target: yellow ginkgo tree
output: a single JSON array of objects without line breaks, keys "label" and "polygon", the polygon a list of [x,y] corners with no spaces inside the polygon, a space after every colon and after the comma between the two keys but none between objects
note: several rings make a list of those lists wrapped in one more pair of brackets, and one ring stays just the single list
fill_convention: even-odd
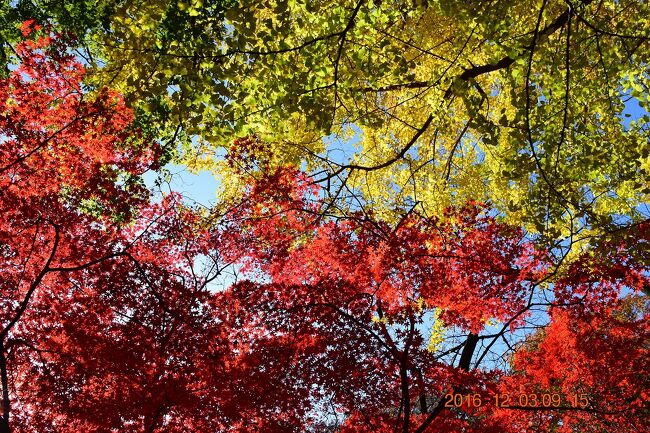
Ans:
[{"label": "yellow ginkgo tree", "polygon": [[368,208],[390,220],[412,210],[436,216],[447,206],[472,200],[491,201],[503,217],[564,247],[595,237],[622,233],[647,216],[650,170],[648,121],[650,28],[648,4],[637,0],[562,0],[465,2],[458,0],[404,1],[306,1],[122,0],[105,9],[100,1],[90,2],[104,14],[100,25],[90,21],[78,44],[89,58],[91,88],[109,85],[123,92],[142,120],[177,151],[177,160],[196,170],[210,169],[221,178],[222,198],[237,197],[242,170],[232,171],[222,156],[242,151],[232,144],[245,136],[264,143],[263,163],[243,172],[250,174],[287,164],[303,167],[328,189],[331,209]]}]

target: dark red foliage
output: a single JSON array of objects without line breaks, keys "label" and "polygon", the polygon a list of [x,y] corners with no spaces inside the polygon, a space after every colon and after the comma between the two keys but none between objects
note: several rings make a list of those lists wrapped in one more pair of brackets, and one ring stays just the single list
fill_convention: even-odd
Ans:
[{"label": "dark red foliage", "polygon": [[[360,213],[339,220],[324,218],[319,211],[318,191],[294,169],[282,169],[251,185],[248,197],[230,214],[231,225],[220,233],[219,248],[241,263],[251,279],[233,285],[217,303],[232,342],[237,342],[237,365],[246,367],[261,381],[253,386],[257,398],[244,406],[263,411],[232,431],[454,432],[601,431],[617,424],[619,431],[638,431],[648,411],[648,331],[645,305],[624,317],[617,312],[626,302],[621,292],[639,290],[647,283],[647,269],[633,260],[622,243],[609,254],[586,254],[575,262],[564,276],[542,291],[539,284],[551,276],[552,267],[543,251],[536,250],[521,231],[498,222],[486,206],[475,204],[447,211],[444,220],[425,218],[411,212],[394,227]],[[507,372],[485,361],[481,353],[490,342],[519,330],[530,337],[522,342]],[[495,394],[509,395],[514,402],[522,394],[554,393],[562,397],[562,407],[494,407]],[[448,344],[433,351],[426,349],[433,308],[447,331]],[[481,396],[480,407],[444,408],[446,393]],[[588,405],[567,406],[568,398],[587,395]],[[485,327],[491,318],[504,325],[496,335]],[[555,294],[544,303],[538,299],[552,288]],[[534,308],[550,308],[548,319]],[[523,326],[533,323],[539,326],[533,334]],[[500,351],[513,353],[504,344]]]},{"label": "dark red foliage", "polygon": [[[132,126],[132,114],[118,94],[105,89],[92,96],[81,89],[83,67],[65,51],[65,46],[56,37],[45,36],[19,44],[16,50],[23,60],[20,68],[0,84],[0,326],[2,386],[4,397],[0,431],[45,432],[183,431],[204,429],[222,422],[213,398],[220,357],[219,331],[208,307],[207,279],[191,272],[198,255],[208,253],[196,216],[181,206],[179,197],[172,195],[154,205],[139,178],[144,171],[157,166],[158,147]],[[206,377],[201,358],[214,367]],[[192,419],[201,426],[192,430]]]}]

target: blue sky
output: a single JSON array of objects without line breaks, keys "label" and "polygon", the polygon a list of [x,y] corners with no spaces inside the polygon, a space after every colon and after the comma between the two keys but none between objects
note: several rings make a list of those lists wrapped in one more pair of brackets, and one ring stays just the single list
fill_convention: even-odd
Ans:
[{"label": "blue sky", "polygon": [[[188,204],[192,205],[196,204],[209,207],[217,202],[217,190],[219,183],[211,173],[207,171],[203,171],[197,174],[192,173],[183,166],[174,164],[169,164],[165,167],[171,174],[171,182],[163,187],[163,192],[169,192],[170,189],[175,192],[182,194]],[[146,185],[150,188],[154,188],[158,174],[154,172],[147,172],[144,177]]]}]

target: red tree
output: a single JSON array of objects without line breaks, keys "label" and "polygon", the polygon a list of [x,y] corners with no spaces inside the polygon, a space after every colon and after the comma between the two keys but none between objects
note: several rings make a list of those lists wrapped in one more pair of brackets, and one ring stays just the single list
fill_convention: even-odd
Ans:
[{"label": "red tree", "polygon": [[[62,39],[42,33],[16,47],[23,63],[9,78],[0,82],[0,215],[0,367],[3,396],[0,432],[111,431],[185,431],[191,424],[187,412],[199,420],[212,412],[204,403],[207,393],[200,362],[202,356],[215,365],[218,336],[206,300],[209,273],[200,278],[192,269],[199,254],[208,254],[194,215],[180,205],[178,197],[171,195],[158,204],[150,204],[149,193],[138,178],[146,170],[157,167],[159,147],[132,125],[132,114],[119,95],[105,89],[92,96],[82,90],[83,67],[68,53]],[[26,22],[24,34],[40,30]]]},{"label": "red tree", "polygon": [[[450,432],[605,431],[616,425],[617,431],[639,431],[648,412],[648,329],[645,305],[621,294],[626,290],[640,290],[647,281],[647,269],[636,262],[621,243],[613,254],[584,254],[563,277],[544,289],[543,282],[554,276],[551,264],[543,251],[537,251],[520,230],[497,222],[487,207],[475,204],[449,211],[443,220],[425,218],[411,211],[395,228],[361,212],[339,220],[323,217],[317,192],[303,176],[288,168],[251,185],[247,199],[231,213],[232,225],[222,232],[219,245],[241,264],[251,278],[233,285],[216,304],[233,343],[237,376],[255,378],[242,383],[238,402],[243,422],[232,427],[232,431]],[[442,334],[438,348],[427,347],[434,308]],[[642,225],[637,242],[648,245],[648,230]],[[509,357],[501,366],[489,358],[493,353]],[[499,321],[499,327],[485,325],[491,318]]]}]

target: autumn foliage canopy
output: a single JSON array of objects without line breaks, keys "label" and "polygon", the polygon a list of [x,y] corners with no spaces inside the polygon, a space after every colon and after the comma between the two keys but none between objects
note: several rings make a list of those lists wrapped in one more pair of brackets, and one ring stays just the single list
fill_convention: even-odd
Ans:
[{"label": "autumn foliage canopy", "polygon": [[[390,105],[388,84],[360,78],[355,48],[346,48],[346,37],[362,41],[353,24],[382,27],[399,13],[380,2],[342,9],[354,15],[340,32],[300,46],[299,30],[287,43],[299,45],[256,50],[234,12],[251,13],[251,22],[271,12],[215,2],[177,2],[161,16],[152,4],[132,11],[96,2],[98,22],[81,20],[75,1],[66,22],[55,8],[45,27],[26,20],[11,45],[15,62],[0,81],[0,433],[53,433],[310,432],[314,433],[537,432],[645,432],[650,414],[650,224],[643,210],[644,156],[615,179],[604,166],[587,186],[578,187],[564,165],[554,172],[567,183],[539,190],[556,150],[543,147],[548,134],[557,134],[571,150],[557,149],[556,165],[575,160],[590,130],[577,139],[568,125],[591,117],[569,110],[568,89],[564,124],[559,128],[530,127],[530,117],[543,116],[544,102],[524,114],[498,98],[499,82],[477,104],[482,74],[523,65],[515,51],[481,69],[472,63],[442,94],[451,102],[461,98],[471,120],[460,126],[438,110],[412,128],[413,140],[401,129],[379,133],[380,114],[359,118],[364,134],[358,156],[345,163],[332,161],[308,140],[330,136],[336,122],[353,124],[355,119],[340,120],[336,111],[361,100],[349,92],[360,83],[384,88],[372,103]],[[287,119],[297,129],[289,132],[271,114],[267,125],[255,116],[247,128],[236,126],[241,102],[226,82],[236,62],[247,52],[251,77],[288,52],[303,50],[310,62],[320,59],[311,45],[336,37],[334,76],[334,115],[331,125],[297,89],[269,84],[268,105],[289,107]],[[244,42],[213,68],[224,80],[219,88],[196,53],[196,71],[168,72],[184,66],[162,55],[163,72],[151,71],[149,86],[133,89],[142,76],[129,82],[107,41],[113,33],[98,21],[125,22],[140,14],[143,22],[160,19],[157,36],[172,48],[180,39],[211,59],[194,19],[230,19]],[[194,205],[177,191],[156,192],[144,181],[170,162],[209,169],[221,176],[221,201],[208,208]],[[540,135],[531,155],[512,149],[512,139],[491,131],[483,102],[492,97],[505,107],[501,126],[527,118],[528,133]],[[453,145],[437,155],[450,158],[423,178],[415,171],[381,172],[424,162],[424,133],[437,122],[436,136],[465,128]],[[591,32],[583,15],[590,2],[582,2],[578,9],[542,25],[542,16],[560,7],[542,6],[530,50],[529,74],[536,44],[544,45],[556,30]],[[397,66],[389,64],[395,47],[364,41],[382,60],[367,73],[423,72],[417,56]],[[403,16],[411,41],[436,39],[415,18],[418,10],[425,24],[431,20],[425,1]],[[197,99],[186,102],[183,78],[223,95],[204,104],[201,121]],[[502,157],[510,164],[520,157],[521,173],[478,180]],[[643,141],[642,115],[623,132],[627,141]],[[128,45],[135,36],[153,45],[148,26],[117,39]],[[544,71],[526,78],[527,89],[547,85]],[[493,183],[496,193],[472,196],[472,187]],[[156,88],[170,99],[155,99],[151,88],[168,74],[174,79]],[[204,32],[233,43],[228,31],[209,26]],[[474,139],[490,146],[472,156],[467,143]],[[611,199],[599,201],[597,189],[607,182]],[[510,181],[517,203],[499,195]],[[382,148],[381,142],[407,145],[403,152]],[[643,184],[622,199],[628,181]],[[182,112],[185,106],[187,124],[170,127]],[[21,2],[5,21],[30,9]],[[420,200],[405,189],[429,188]],[[214,145],[231,125],[229,143]],[[294,101],[277,95],[284,90],[299,93]],[[314,124],[300,120],[300,110],[315,117]],[[494,36],[479,19],[476,31]],[[647,51],[647,36],[637,46],[641,56]],[[258,98],[263,92],[241,77]],[[449,6],[443,1],[435,12],[443,15]],[[602,120],[603,134],[616,128]],[[257,28],[263,40],[270,23]],[[103,70],[92,55],[104,55]],[[520,189],[524,178],[530,178],[530,189]],[[445,188],[432,187],[446,176]],[[624,202],[634,210],[623,215]],[[520,4],[512,12],[526,15]],[[278,6],[277,16],[290,13]]]}]

